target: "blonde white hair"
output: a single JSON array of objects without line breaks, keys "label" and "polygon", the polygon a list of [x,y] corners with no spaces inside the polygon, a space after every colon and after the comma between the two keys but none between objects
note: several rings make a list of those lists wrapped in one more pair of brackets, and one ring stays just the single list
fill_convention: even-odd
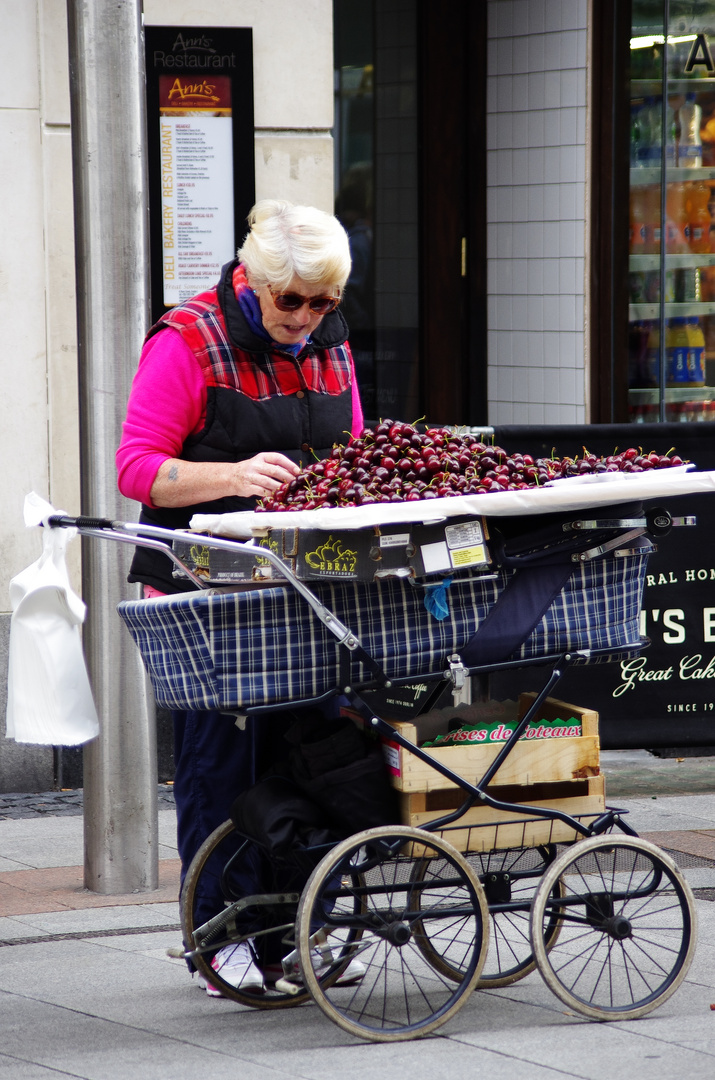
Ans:
[{"label": "blonde white hair", "polygon": [[248,215],[249,233],[236,255],[246,269],[249,282],[253,288],[268,286],[275,290],[286,290],[296,275],[311,285],[324,287],[332,293],[340,293],[344,287],[351,269],[351,259],[347,234],[337,218],[314,207],[297,205],[285,201],[265,199],[257,202]]}]

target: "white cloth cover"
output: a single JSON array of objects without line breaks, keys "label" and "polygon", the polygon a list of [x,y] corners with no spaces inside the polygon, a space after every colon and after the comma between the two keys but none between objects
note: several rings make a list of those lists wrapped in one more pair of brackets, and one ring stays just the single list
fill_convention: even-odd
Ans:
[{"label": "white cloth cover", "polygon": [[[43,551],[39,559],[12,579],[9,587],[12,610],[10,633],[6,735],[18,742],[49,745],[77,745],[98,736],[99,724],[83,654],[80,629],[87,607],[71,588],[65,558],[67,544],[76,534],[76,529],[43,528]],[[26,525],[36,525],[57,511],[34,493],[26,496],[24,512]]]},{"label": "white cloth cover", "polygon": [[356,529],[408,522],[437,522],[453,516],[515,516],[564,512],[656,498],[715,492],[715,471],[693,472],[690,465],[638,473],[606,473],[556,480],[541,487],[495,493],[456,496],[431,500],[399,503],[379,503],[357,507],[333,507],[310,511],[257,513],[250,511],[213,515],[193,515],[190,526],[193,531],[231,538],[247,540],[272,528]]}]

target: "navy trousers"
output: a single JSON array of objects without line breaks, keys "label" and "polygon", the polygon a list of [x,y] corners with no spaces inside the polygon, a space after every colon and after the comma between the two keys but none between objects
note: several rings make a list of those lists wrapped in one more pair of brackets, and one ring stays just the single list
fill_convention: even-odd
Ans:
[{"label": "navy trousers", "polygon": [[[237,795],[248,788],[280,752],[283,731],[288,724],[284,718],[254,720],[248,717],[244,731],[235,724],[235,717],[215,711],[177,711],[173,714],[175,767],[174,790],[177,818],[177,843],[181,864],[181,885],[193,858],[206,838],[228,818],[231,805]],[[213,872],[207,865],[196,900],[195,919],[200,922],[216,914],[224,905],[219,881],[220,865]],[[248,857],[240,866],[241,884],[247,894],[260,891],[259,870]]]},{"label": "navy trousers", "polygon": [[[254,783],[276,761],[281,759],[288,749],[282,735],[295,722],[298,712],[287,712],[259,719],[248,717],[243,731],[236,725],[235,717],[215,711],[173,711],[175,768],[174,790],[177,818],[177,843],[181,864],[181,885],[192,860],[206,838],[227,819],[234,799]],[[227,844],[221,857],[206,865],[195,900],[194,917],[197,924],[207,920],[223,908],[223,896],[220,885],[222,861],[226,856]],[[232,881],[246,894],[265,891],[265,858],[253,848],[242,856],[232,875]],[[341,699],[335,699],[322,710],[328,718],[338,715]],[[243,840],[235,838],[236,849]]]}]

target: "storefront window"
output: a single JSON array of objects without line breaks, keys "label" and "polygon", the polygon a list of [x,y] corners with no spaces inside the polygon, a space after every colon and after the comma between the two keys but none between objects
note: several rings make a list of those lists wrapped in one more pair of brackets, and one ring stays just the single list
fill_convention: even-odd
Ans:
[{"label": "storefront window", "polygon": [[629,329],[628,395],[629,417],[633,422],[715,420],[715,62],[715,3],[686,3],[637,0],[632,3],[630,109]]}]

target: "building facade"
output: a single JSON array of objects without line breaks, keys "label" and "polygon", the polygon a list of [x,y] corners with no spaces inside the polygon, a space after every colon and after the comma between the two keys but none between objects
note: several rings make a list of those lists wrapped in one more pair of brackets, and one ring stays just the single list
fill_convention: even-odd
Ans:
[{"label": "building facade", "polygon": [[[594,99],[594,26],[600,17],[598,0],[462,0],[446,12],[415,0],[304,0],[143,0],[146,26],[252,27],[253,39],[256,196],[285,198],[345,213],[347,180],[369,176],[369,223],[373,245],[374,309],[364,328],[356,315],[354,345],[370,417],[390,415],[472,425],[589,423],[594,417],[590,391],[589,276],[591,272],[593,127],[602,102]],[[0,654],[6,661],[10,627],[9,579],[39,555],[38,535],[21,524],[24,495],[34,490],[71,514],[79,511],[78,397],[70,113],[65,0],[2,1],[6,39],[12,43],[0,89],[0,198],[4,207],[0,302],[6,327],[13,326],[12,346],[4,350],[2,537]],[[21,746],[0,740],[0,790],[43,790],[56,782],[58,754],[49,749]],[[78,582],[79,544],[72,549],[72,573]]]}]

